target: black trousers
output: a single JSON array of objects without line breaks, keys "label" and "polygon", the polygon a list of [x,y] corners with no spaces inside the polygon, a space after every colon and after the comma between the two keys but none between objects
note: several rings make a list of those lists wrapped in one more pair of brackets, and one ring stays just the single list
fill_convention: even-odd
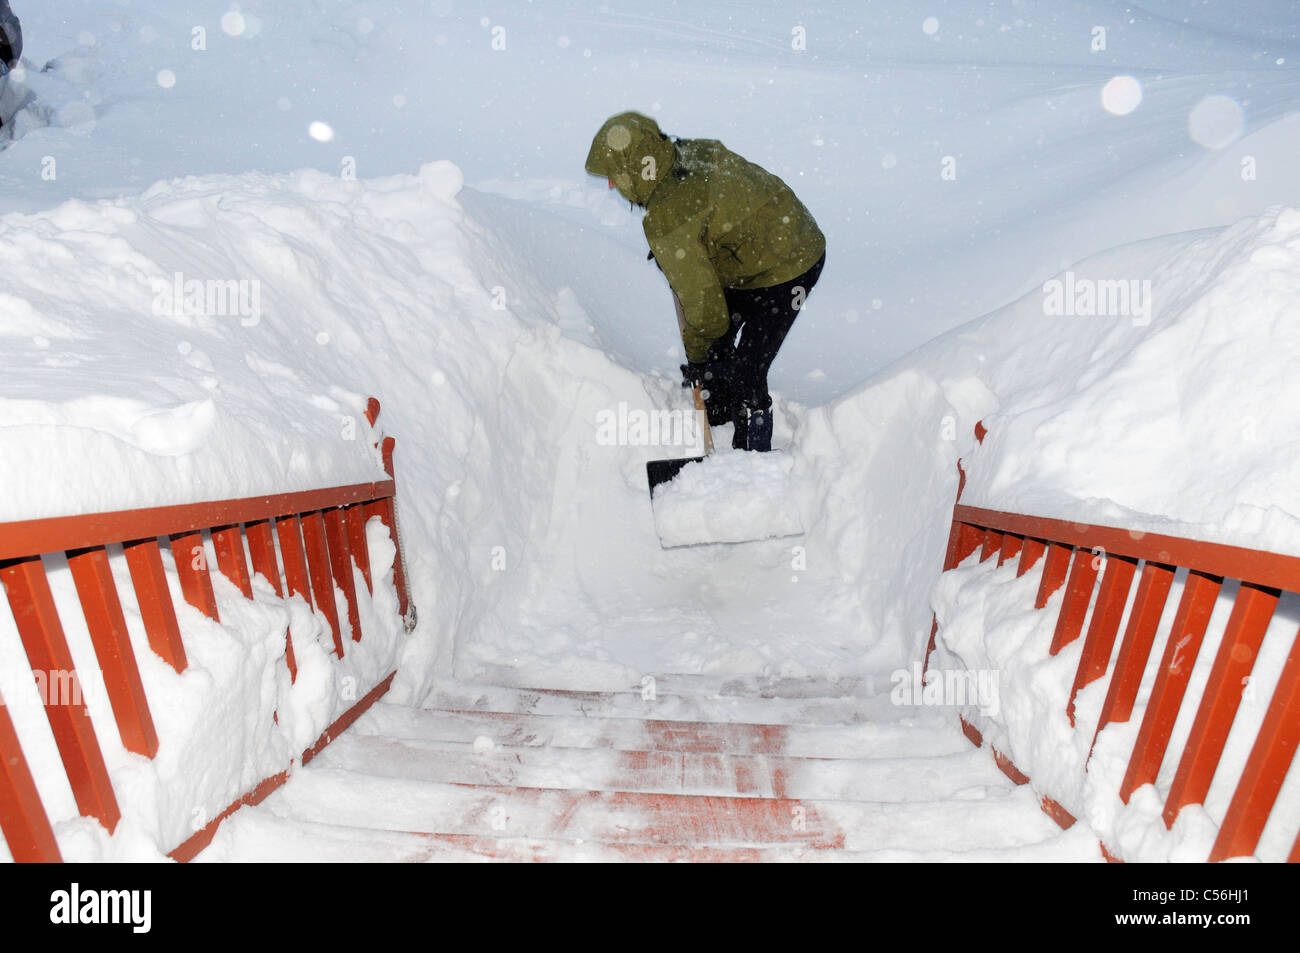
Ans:
[{"label": "black trousers", "polygon": [[755,410],[765,410],[771,407],[767,378],[768,372],[804,301],[819,277],[825,261],[825,253],[813,266],[795,279],[775,286],[749,289],[723,289],[731,319],[731,330],[710,347],[709,361],[717,367],[720,379],[709,385],[710,420],[718,423],[731,419],[733,408],[742,405]]}]

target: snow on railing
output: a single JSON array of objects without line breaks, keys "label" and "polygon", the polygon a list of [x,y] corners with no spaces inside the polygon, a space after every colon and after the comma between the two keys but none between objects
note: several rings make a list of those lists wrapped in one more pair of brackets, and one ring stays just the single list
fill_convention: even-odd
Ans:
[{"label": "snow on railing", "polygon": [[[1204,805],[1248,684],[1264,637],[1282,593],[1300,593],[1300,558],[1216,543],[983,509],[961,504],[959,488],[943,570],[953,570],[978,551],[978,563],[997,568],[1015,559],[1017,579],[1041,566],[1034,608],[1043,609],[1055,592],[1065,588],[1048,654],[1054,656],[1083,636],[1081,656],[1068,695],[1065,716],[1074,727],[1076,696],[1091,683],[1109,678],[1091,745],[1108,725],[1142,719],[1117,794],[1126,805],[1137,788],[1156,783],[1180,712],[1196,711],[1171,782],[1160,793],[1164,800],[1162,819],[1168,830],[1187,805]],[[1235,784],[1208,858],[1211,862],[1254,854],[1300,743],[1300,635],[1292,640],[1261,722]],[[1147,703],[1135,706],[1176,573],[1186,577]],[[1190,677],[1208,630],[1217,638],[1218,649],[1203,688],[1197,692]],[[1229,618],[1218,632],[1210,628],[1211,616],[1226,579],[1239,581]],[[1063,827],[1072,826],[1076,817],[1035,784],[1044,811]],[[998,766],[1019,785],[1030,781],[1003,752],[993,750]],[[961,727],[974,744],[982,744],[981,732],[962,716]],[[1122,860],[1121,850],[1103,840],[1102,849],[1109,860]],[[934,621],[923,669],[929,669],[938,621]],[[1287,859],[1300,862],[1299,835]],[[1128,619],[1113,662],[1115,643],[1123,620]],[[1088,772],[1093,747],[1082,769]]]},{"label": "snow on railing", "polygon": [[[123,748],[152,759],[159,745],[106,547],[121,544],[150,648],[179,674],[188,668],[185,647],[165,573],[161,544],[169,545],[184,600],[215,621],[220,621],[205,549],[205,535],[210,539],[220,571],[251,601],[254,597],[250,572],[264,576],[280,597],[300,595],[329,622],[335,659],[344,659],[347,642],[363,638],[353,565],[373,592],[365,524],[378,516],[394,542],[393,578],[401,614],[409,631],[414,622],[395,519],[392,437],[378,445],[390,480],[266,496],[4,523],[0,523],[0,578],[31,670],[76,680],[74,663],[42,560],[42,554],[65,553]],[[78,811],[112,833],[122,815],[87,707],[78,692],[74,698],[45,699],[44,708]],[[15,861],[60,861],[59,849],[12,719],[0,697],[0,830]],[[175,859],[188,860],[210,842],[220,822],[241,805],[260,801],[289,776],[287,769],[263,780],[169,853]],[[333,723],[300,758],[307,762],[387,690],[395,673],[390,673]],[[292,640],[286,631],[285,658],[291,681],[298,676]],[[380,403],[372,398],[365,413],[372,426],[376,423]],[[346,596],[346,619],[340,618],[335,586]]]}]

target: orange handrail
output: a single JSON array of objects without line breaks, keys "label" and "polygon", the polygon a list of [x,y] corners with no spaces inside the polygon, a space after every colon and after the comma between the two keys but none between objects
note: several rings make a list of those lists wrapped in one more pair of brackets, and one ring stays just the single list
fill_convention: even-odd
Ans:
[{"label": "orange handrail", "polygon": [[[1300,592],[1300,557],[1205,541],[976,507],[955,503],[943,571],[953,569],[978,551],[979,564],[998,554],[998,567],[1018,553],[1017,577],[1043,563],[1034,608],[1044,608],[1050,596],[1065,587],[1048,655],[1055,655],[1080,637],[1084,639],[1065,714],[1074,725],[1074,699],[1085,686],[1111,675],[1096,731],[1130,718],[1176,570],[1188,573],[1153,687],[1117,794],[1126,802],[1137,787],[1155,782],[1165,759],[1174,724],[1186,705],[1195,705],[1195,717],[1165,801],[1163,823],[1170,828],[1184,806],[1203,803],[1220,761],[1259,649],[1281,592]],[[1300,636],[1298,632],[1208,859],[1215,861],[1254,853],[1300,740]],[[1193,698],[1188,692],[1190,678],[1225,578],[1241,582],[1206,686]],[[1043,808],[1064,826],[1074,823],[1073,816],[1049,796],[1042,797]],[[1030,781],[1003,753],[994,751],[998,763],[1018,784]],[[1122,637],[1119,630],[1135,579],[1137,588]],[[939,626],[934,620],[924,662],[927,669]],[[963,721],[963,730],[974,743],[982,743],[980,732]],[[1102,845],[1108,859],[1122,859],[1114,846]],[[1288,859],[1300,860],[1300,834]],[[1121,643],[1112,668],[1110,661],[1117,637]]]},{"label": "orange handrail", "polygon": [[[261,496],[0,523],[0,578],[32,671],[59,674],[75,682],[75,669],[41,556],[65,553],[121,740],[127,750],[153,758],[159,745],[105,547],[121,543],[151,649],[180,673],[188,663],[160,549],[170,548],[184,599],[209,617],[219,621],[203,536],[210,538],[219,571],[252,600],[251,573],[264,575],[279,596],[298,594],[325,617],[331,628],[336,658],[344,658],[346,643],[363,637],[352,570],[355,565],[369,589],[373,583],[364,525],[374,515],[388,528],[396,550],[393,567],[399,606],[409,631],[413,614],[407,594],[402,549],[395,530],[392,437],[377,442],[389,480]],[[80,696],[45,704],[45,712],[79,811],[113,831],[121,815],[96,733]],[[13,724],[0,701],[0,829],[16,861],[53,861],[61,858]],[[308,759],[388,688],[392,673],[332,725],[303,755]],[[188,860],[212,838],[218,819],[173,850],[173,856]],[[219,816],[264,795],[287,777],[287,770],[261,782]],[[333,598],[336,583],[347,601],[347,639]],[[297,676],[291,638],[286,632],[286,662],[291,678]],[[365,414],[373,427],[380,407],[372,398]]]}]

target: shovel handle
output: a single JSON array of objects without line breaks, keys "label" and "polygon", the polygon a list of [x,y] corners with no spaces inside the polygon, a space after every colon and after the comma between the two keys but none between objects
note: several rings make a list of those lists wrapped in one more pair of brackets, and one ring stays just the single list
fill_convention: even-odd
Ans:
[{"label": "shovel handle", "polygon": [[[711,455],[714,451],[714,447],[708,420],[706,407],[702,395],[700,385],[696,384],[693,389],[693,398],[698,417],[703,440],[705,455]],[[684,310],[679,298],[674,291],[673,297],[679,328],[684,337],[686,325]]]},{"label": "shovel handle", "polygon": [[705,454],[710,456],[714,451],[714,446],[708,419],[707,409],[703,399],[700,385],[696,384],[693,388],[693,398],[702,434]]}]

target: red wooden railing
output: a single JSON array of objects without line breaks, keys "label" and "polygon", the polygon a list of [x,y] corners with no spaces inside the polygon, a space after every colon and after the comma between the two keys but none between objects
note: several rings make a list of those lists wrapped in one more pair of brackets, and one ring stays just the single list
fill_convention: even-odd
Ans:
[{"label": "red wooden railing", "polygon": [[[121,544],[151,649],[179,673],[188,667],[184,644],[164,570],[162,544],[170,548],[184,601],[220,622],[203,536],[209,536],[220,572],[252,600],[251,572],[263,574],[279,596],[300,595],[328,620],[336,657],[344,658],[347,642],[362,639],[353,569],[356,565],[368,587],[373,587],[364,524],[376,515],[390,531],[396,550],[392,574],[401,612],[409,630],[414,622],[396,524],[391,436],[378,443],[389,480],[301,492],[0,524],[0,576],[31,670],[76,678],[73,661],[40,556],[65,552],[123,747],[152,759],[157,752],[158,741],[105,547]],[[101,747],[82,699],[76,695],[43,706],[79,812],[96,819],[111,833],[121,817],[107,771]],[[0,828],[15,861],[54,861],[61,856],[9,713],[0,698]],[[175,859],[188,860],[210,841],[219,823],[242,804],[257,802],[287,778],[287,770],[263,781],[170,853]],[[391,673],[334,723],[301,757],[304,764],[389,688]],[[292,679],[297,677],[292,642],[286,632],[285,660]],[[346,596],[347,620],[340,619],[335,600],[336,583]],[[380,408],[372,398],[365,413],[373,427]]]},{"label": "red wooden railing", "polygon": [[[1065,713],[1073,726],[1075,697],[1083,687],[1110,676],[1094,739],[1108,724],[1129,721],[1176,571],[1189,571],[1158,671],[1118,793],[1125,803],[1138,787],[1156,781],[1179,713],[1185,705],[1196,705],[1194,721],[1165,800],[1163,820],[1171,828],[1182,807],[1204,803],[1280,593],[1300,591],[1300,558],[1221,544],[978,508],[956,503],[943,570],[955,568],[978,550],[978,561],[999,567],[1017,558],[1017,577],[1041,566],[1034,608],[1042,609],[1054,593],[1065,587],[1049,651],[1053,656],[1082,636],[1084,641]],[[1213,861],[1254,854],[1300,740],[1300,636],[1297,632],[1208,859]],[[1206,685],[1197,698],[1188,697],[1188,683],[1225,578],[1241,581]],[[1041,791],[1043,809],[1066,828],[1076,820],[1058,803]],[[1137,589],[1113,667],[1111,657],[1135,578]],[[1001,752],[993,752],[1001,768],[1019,784],[1029,781]],[[976,745],[982,742],[979,731],[963,720],[962,728]],[[928,667],[938,625],[934,622],[924,664]],[[1287,859],[1300,862],[1299,835]],[[1102,845],[1109,859],[1120,859],[1114,849]],[[1086,634],[1082,629],[1092,607]]]}]

